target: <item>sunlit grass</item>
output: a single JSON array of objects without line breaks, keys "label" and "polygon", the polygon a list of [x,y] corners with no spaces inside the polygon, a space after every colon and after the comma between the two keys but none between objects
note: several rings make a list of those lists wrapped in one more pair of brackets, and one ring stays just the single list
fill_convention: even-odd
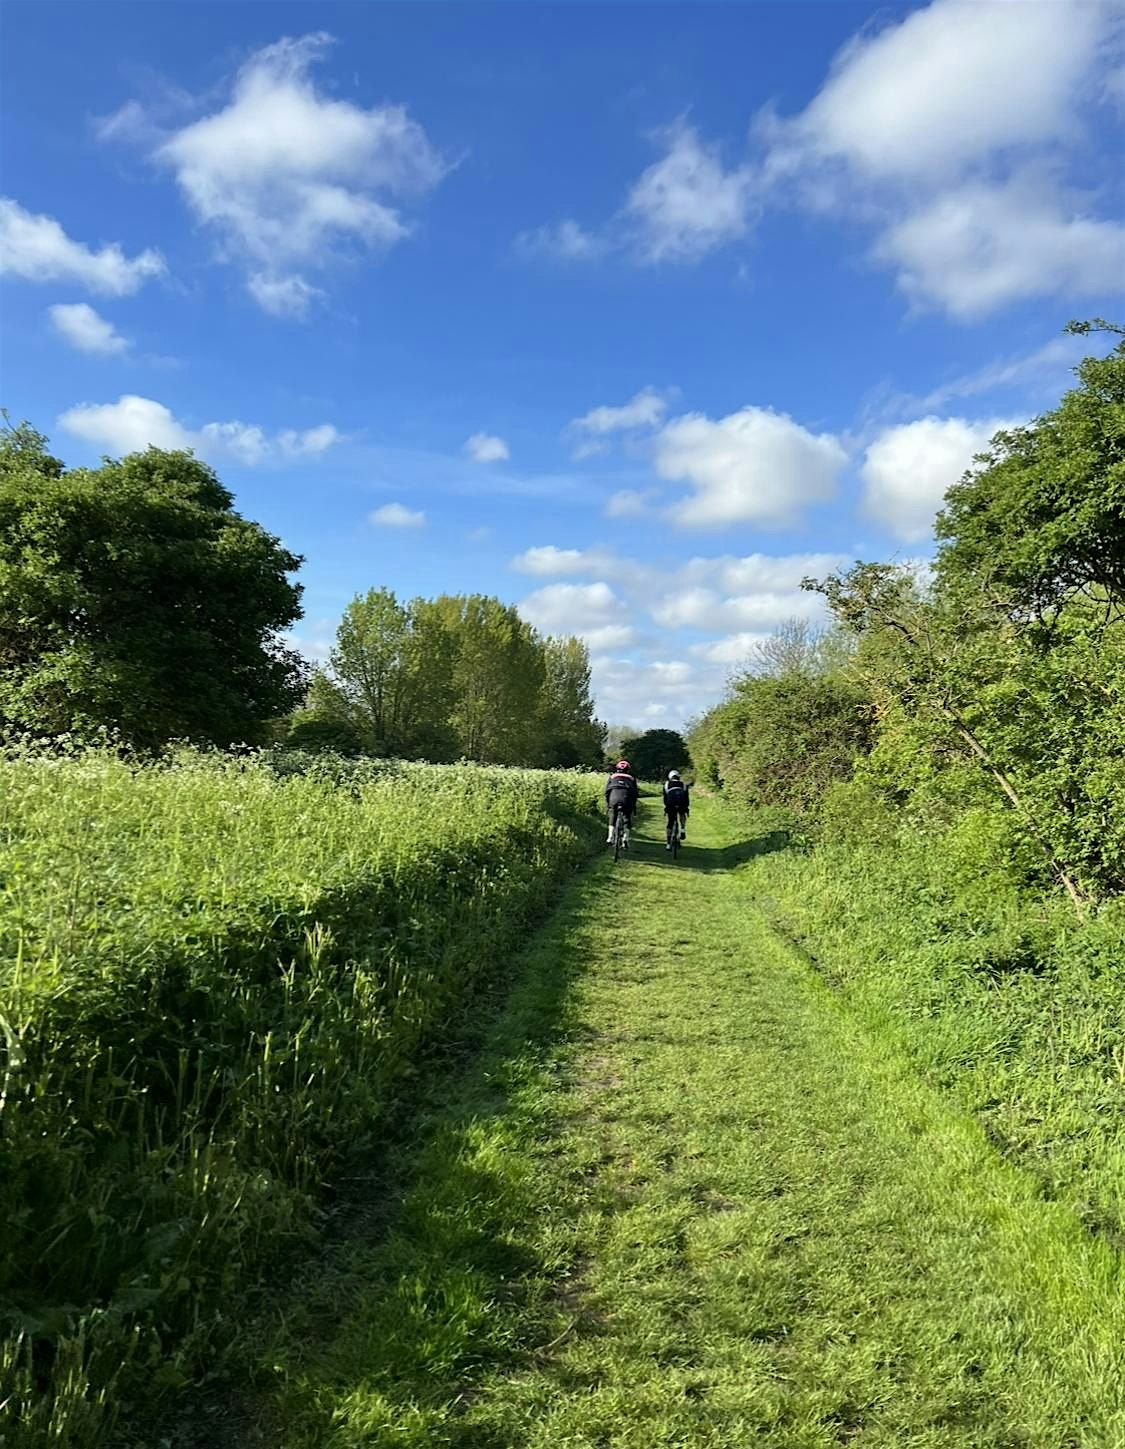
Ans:
[{"label": "sunlit grass", "polygon": [[0,1281],[10,1310],[0,1354],[1,1443],[84,1445],[104,1436],[116,1408],[141,1392],[151,1400],[214,1368],[239,1327],[242,1294],[266,1266],[310,1236],[325,1185],[347,1157],[377,1140],[403,1082],[446,1023],[546,905],[558,881],[596,846],[598,781],[594,777],[465,767],[359,765],[283,774],[268,761],[183,753],[158,765],[129,764],[107,753],[0,757],[0,1128]]}]

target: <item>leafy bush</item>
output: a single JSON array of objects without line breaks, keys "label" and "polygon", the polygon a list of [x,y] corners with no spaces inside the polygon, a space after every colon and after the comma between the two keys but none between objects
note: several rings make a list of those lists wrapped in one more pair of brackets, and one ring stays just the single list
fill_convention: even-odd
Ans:
[{"label": "leafy bush", "polygon": [[229,1302],[312,1230],[322,1192],[347,1156],[377,1140],[420,1053],[499,961],[599,837],[597,778],[527,771],[407,765],[285,753],[236,759],[184,751],[159,765],[134,765],[106,753],[0,756],[0,1113],[0,1217],[5,1223],[0,1269],[8,1336],[0,1345],[0,1401],[17,1423],[15,1442],[79,1445],[96,1440],[121,1399],[158,1394],[217,1364],[233,1327]]}]

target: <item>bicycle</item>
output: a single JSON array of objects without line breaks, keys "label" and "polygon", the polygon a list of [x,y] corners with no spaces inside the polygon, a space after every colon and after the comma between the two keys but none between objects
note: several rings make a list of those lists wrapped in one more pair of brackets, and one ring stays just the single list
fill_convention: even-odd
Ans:
[{"label": "bicycle", "polygon": [[677,858],[680,849],[681,831],[681,817],[676,813],[666,815],[666,834],[667,842],[670,848],[673,860]]},{"label": "bicycle", "polygon": [[623,851],[628,849],[629,840],[626,811],[620,804],[615,807],[613,830],[614,860],[617,861]]}]

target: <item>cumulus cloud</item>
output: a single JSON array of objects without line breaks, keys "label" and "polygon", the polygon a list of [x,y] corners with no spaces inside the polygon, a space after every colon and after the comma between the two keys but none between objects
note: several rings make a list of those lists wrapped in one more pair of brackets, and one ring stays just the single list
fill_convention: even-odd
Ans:
[{"label": "cumulus cloud", "polygon": [[655,467],[662,479],[689,483],[695,491],[672,509],[672,518],[682,526],[692,528],[719,528],[746,521],[779,526],[794,522],[809,505],[828,501],[834,494],[838,476],[848,458],[842,445],[832,434],[812,434],[787,415],[752,406],[714,421],[699,412],[671,420],[656,438]]},{"label": "cumulus cloud", "polygon": [[972,320],[1019,299],[1054,293],[1065,296],[1095,295],[1118,290],[1125,273],[1125,225],[1091,217],[1070,206],[1054,187],[1029,174],[1000,183],[972,182],[944,191],[888,228],[876,246],[875,256],[897,268],[899,288],[917,304],[936,303],[960,320]]},{"label": "cumulus cloud", "polygon": [[654,427],[659,424],[667,408],[667,400],[651,387],[645,387],[625,404],[620,406],[598,406],[570,422],[569,428],[577,432],[601,436],[615,432]]},{"label": "cumulus cloud", "polygon": [[906,542],[916,542],[927,538],[949,487],[955,484],[997,430],[1012,424],[998,419],[971,422],[957,417],[941,418],[932,416],[885,430],[868,446],[861,469],[865,511],[883,524],[893,535]]},{"label": "cumulus cloud", "polygon": [[[626,604],[605,581],[586,584],[553,583],[535,591],[520,602],[518,608],[521,616],[538,629],[546,633],[576,634],[585,637],[598,637],[598,631],[627,627]],[[603,640],[611,636],[602,633]]]},{"label": "cumulus cloud", "polygon": [[772,165],[806,163],[810,154],[841,159],[872,178],[947,178],[984,157],[1009,148],[1049,142],[1074,129],[1073,96],[1095,59],[1110,18],[1108,5],[981,3],[976,0],[938,0],[875,32],[855,38],[837,55],[825,84],[808,108],[777,136]]},{"label": "cumulus cloud", "polygon": [[422,527],[425,523],[425,512],[410,509],[400,503],[396,502],[384,505],[369,514],[369,522],[376,527],[401,528]]},{"label": "cumulus cloud", "polygon": [[127,350],[129,346],[127,339],[117,333],[112,323],[102,317],[88,303],[58,304],[48,307],[48,314],[55,329],[77,350],[104,356],[119,354]]},{"label": "cumulus cloud", "polygon": [[797,616],[819,622],[824,616],[823,600],[800,589],[802,577],[824,574],[848,561],[843,555],[824,553],[726,555],[646,562],[613,555],[600,548],[566,549],[543,544],[513,558],[512,567],[547,578],[605,569],[605,577],[591,582],[549,583],[528,596],[519,606],[522,616],[546,633],[578,633],[590,647],[598,707],[603,718],[640,723],[646,709],[658,705],[676,720],[698,713],[717,699],[732,666],[740,664],[782,623]]},{"label": "cumulus cloud", "polygon": [[[249,292],[268,313],[291,317],[305,314],[316,291],[295,268],[302,264],[321,265],[345,247],[382,251],[408,236],[411,227],[398,208],[399,199],[424,192],[438,183],[448,169],[420,126],[401,106],[386,104],[368,109],[319,92],[309,73],[331,40],[322,33],[280,40],[252,55],[237,73],[228,103],[168,135],[154,150],[155,160],[171,169],[193,215],[219,235],[225,252],[250,262]],[[129,112],[129,128],[135,133],[140,120]]]},{"label": "cumulus cloud", "polygon": [[518,572],[546,577],[605,572],[613,567],[613,559],[602,550],[562,549],[552,545],[530,547],[512,559],[509,566]]},{"label": "cumulus cloud", "polygon": [[764,171],[773,188],[792,186],[794,196],[815,207],[881,219],[873,259],[895,270],[898,286],[916,306],[936,306],[959,320],[971,320],[1026,297],[1051,295],[1076,296],[1117,288],[1125,261],[1125,228],[1093,216],[1091,200],[1065,191],[1057,179],[1066,158],[1085,144],[1083,108],[1097,92],[1096,76],[1106,67],[1113,16],[1110,5],[979,3],[974,0],[937,0],[852,41],[837,56],[823,87],[804,112],[790,119],[760,118],[757,135],[768,147]]},{"label": "cumulus cloud", "polygon": [[744,664],[752,658],[757,647],[770,639],[770,632],[740,632],[711,641],[691,645],[688,650],[691,655],[708,663],[732,667]]},{"label": "cumulus cloud", "polygon": [[697,260],[712,249],[742,237],[748,229],[754,177],[748,165],[725,169],[717,147],[703,144],[694,128],[681,121],[663,133],[666,153],[640,176],[629,192],[625,207],[626,222],[634,229],[639,254],[651,263]]},{"label": "cumulus cloud", "polygon": [[177,419],[168,407],[152,399],[134,395],[122,395],[116,403],[79,405],[59,415],[58,424],[73,435],[105,448],[111,455],[120,456],[152,446],[167,450],[189,449],[208,459],[232,458],[249,466],[273,460],[313,456],[321,453],[341,436],[333,426],[327,424],[302,432],[286,430],[273,440],[259,426],[238,421],[209,422],[193,430]]},{"label": "cumulus cloud", "polygon": [[165,274],[165,262],[158,251],[149,248],[132,258],[127,257],[118,243],[104,244],[96,251],[68,236],[57,220],[44,214],[32,214],[10,198],[0,198],[0,273],[34,282],[71,281],[79,283],[96,293],[113,296],[134,294],[148,279]]},{"label": "cumulus cloud", "polygon": [[483,464],[507,460],[510,456],[508,445],[502,438],[481,432],[470,436],[465,442],[463,452],[474,461]]},{"label": "cumulus cloud", "polygon": [[752,629],[767,633],[788,619],[813,617],[821,612],[821,606],[816,597],[797,588],[787,591],[770,590],[725,597],[714,589],[703,587],[688,587],[669,593],[652,607],[652,615],[658,624],[671,629],[687,628],[707,632]]}]

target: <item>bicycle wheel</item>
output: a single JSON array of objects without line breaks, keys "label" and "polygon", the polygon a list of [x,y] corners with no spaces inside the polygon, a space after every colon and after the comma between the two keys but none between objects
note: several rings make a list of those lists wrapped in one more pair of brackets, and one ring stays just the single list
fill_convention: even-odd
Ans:
[{"label": "bicycle wheel", "polygon": [[680,847],[680,834],[678,817],[673,816],[671,819],[670,839],[673,861],[677,858]]},{"label": "bicycle wheel", "polygon": [[615,812],[614,825],[614,858],[615,862],[619,859],[623,845],[624,829],[624,816],[619,806]]}]

